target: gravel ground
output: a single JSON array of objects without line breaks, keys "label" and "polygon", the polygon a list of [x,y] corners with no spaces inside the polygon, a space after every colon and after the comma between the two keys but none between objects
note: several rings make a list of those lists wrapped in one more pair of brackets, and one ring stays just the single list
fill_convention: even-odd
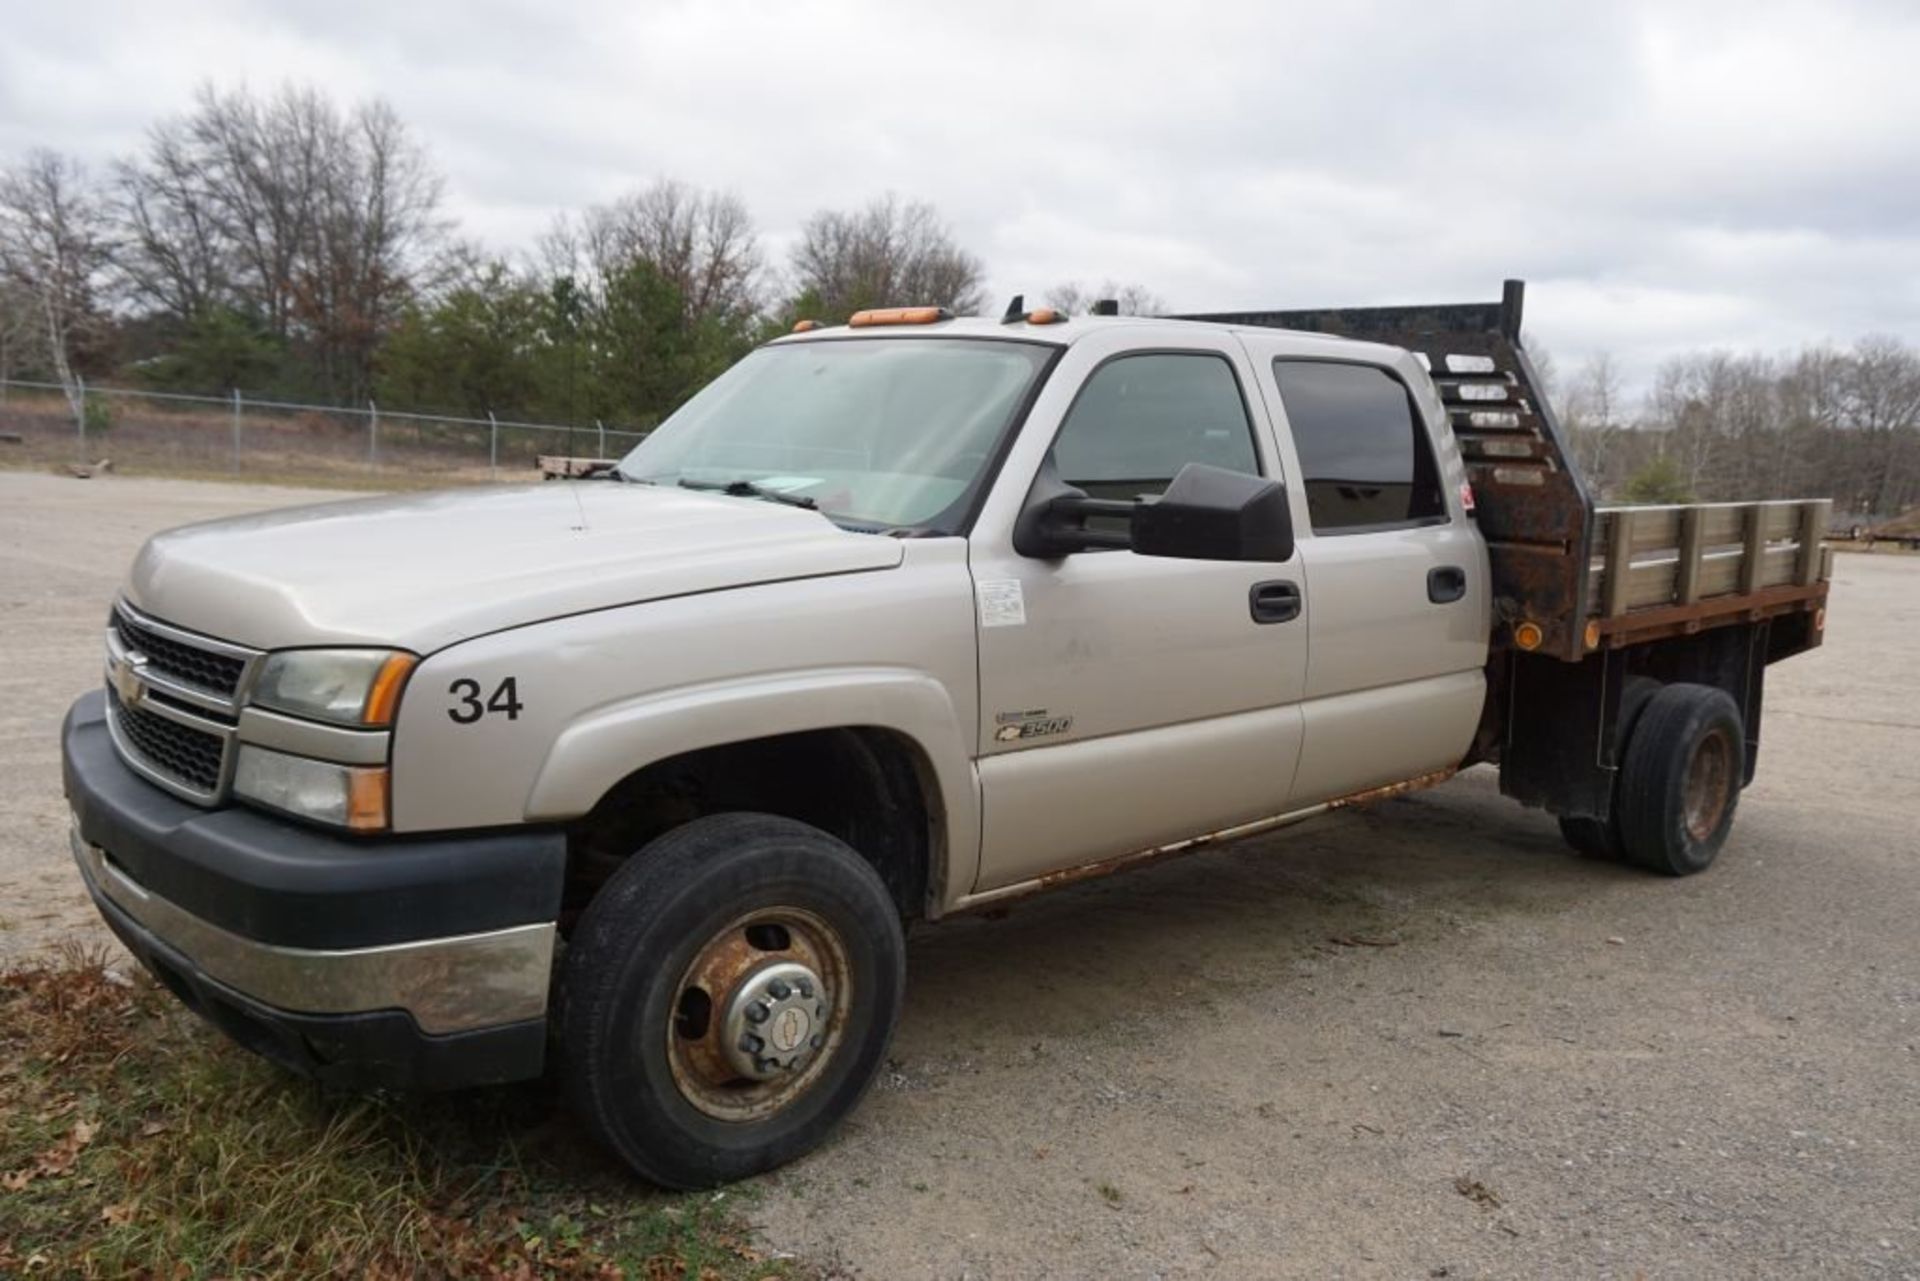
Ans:
[{"label": "gravel ground", "polygon": [[[1827,647],[1771,671],[1763,765],[1721,863],[1706,876],[1671,882],[1571,856],[1548,819],[1499,798],[1491,773],[1231,849],[1054,894],[1004,914],[928,928],[911,943],[908,1011],[882,1084],[826,1149],[759,1184],[753,1215],[769,1245],[867,1277],[1920,1277],[1920,558],[1840,555]],[[54,739],[66,701],[97,681],[99,619],[139,538],[169,524],[321,496],[293,490],[0,474],[0,814],[0,953],[42,947],[73,931],[97,938],[67,862]]]}]

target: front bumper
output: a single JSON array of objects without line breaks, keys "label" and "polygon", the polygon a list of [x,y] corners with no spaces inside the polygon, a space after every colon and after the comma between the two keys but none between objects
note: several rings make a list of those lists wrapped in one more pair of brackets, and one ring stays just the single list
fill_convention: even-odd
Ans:
[{"label": "front bumper", "polygon": [[76,702],[63,729],[64,773],[74,817],[73,852],[88,889],[107,923],[172,992],[243,1045],[310,1076],[359,1087],[444,1088],[538,1076],[544,1059],[546,1010],[565,861],[564,836],[538,829],[449,839],[347,839],[241,809],[206,810],[177,800],[133,774],[111,747],[100,693]]}]

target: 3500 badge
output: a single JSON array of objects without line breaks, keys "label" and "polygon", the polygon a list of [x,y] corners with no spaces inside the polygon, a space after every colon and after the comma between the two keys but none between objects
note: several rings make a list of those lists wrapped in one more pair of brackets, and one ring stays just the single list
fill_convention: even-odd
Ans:
[{"label": "3500 badge", "polygon": [[1063,734],[1070,730],[1072,723],[1071,716],[1049,717],[1042,716],[1003,723],[996,729],[994,737],[997,742],[1008,743]]}]

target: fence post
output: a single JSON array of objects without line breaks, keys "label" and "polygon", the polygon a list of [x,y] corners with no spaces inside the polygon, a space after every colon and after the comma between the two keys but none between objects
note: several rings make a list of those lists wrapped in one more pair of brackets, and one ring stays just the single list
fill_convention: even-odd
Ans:
[{"label": "fence post", "polygon": [[490,431],[490,478],[497,480],[497,460],[498,426],[494,411],[488,410],[488,416]]},{"label": "fence post", "polygon": [[78,461],[84,465],[87,459],[86,426],[85,422],[86,404],[86,390],[84,377],[76,375],[75,379],[76,387],[75,406],[78,441]]},{"label": "fence post", "polygon": [[237,475],[240,468],[240,458],[242,439],[242,393],[236,386],[233,390],[232,405],[232,453],[231,470]]},{"label": "fence post", "polygon": [[602,420],[596,419],[596,426],[598,433],[598,449],[596,457],[600,459],[606,459],[605,429]]},{"label": "fence post", "polygon": [[378,417],[377,404],[370,398],[369,403],[369,463],[373,468],[378,469]]}]

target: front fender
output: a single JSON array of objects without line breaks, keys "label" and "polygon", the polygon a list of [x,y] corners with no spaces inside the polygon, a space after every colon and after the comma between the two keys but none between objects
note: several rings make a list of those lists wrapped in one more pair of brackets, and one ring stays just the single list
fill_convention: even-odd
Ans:
[{"label": "front fender", "polygon": [[586,814],[617,781],[656,761],[688,751],[797,731],[866,726],[896,732],[917,745],[939,792],[927,799],[943,815],[944,891],[971,890],[979,852],[979,802],[971,756],[978,699],[972,592],[962,539],[932,539],[911,544],[901,568],[731,589],[601,610],[474,638],[425,657],[408,682],[392,732],[393,827],[403,834],[569,820]]},{"label": "front fender", "polygon": [[862,727],[897,731],[916,745],[930,769],[939,795],[928,798],[944,821],[945,887],[973,885],[979,845],[977,786],[962,722],[943,685],[911,669],[855,667],[810,670],[723,681],[649,694],[600,708],[568,725],[555,740],[535,780],[526,808],[527,821],[566,820],[586,813],[619,781],[643,767],[691,751],[802,731]]}]

